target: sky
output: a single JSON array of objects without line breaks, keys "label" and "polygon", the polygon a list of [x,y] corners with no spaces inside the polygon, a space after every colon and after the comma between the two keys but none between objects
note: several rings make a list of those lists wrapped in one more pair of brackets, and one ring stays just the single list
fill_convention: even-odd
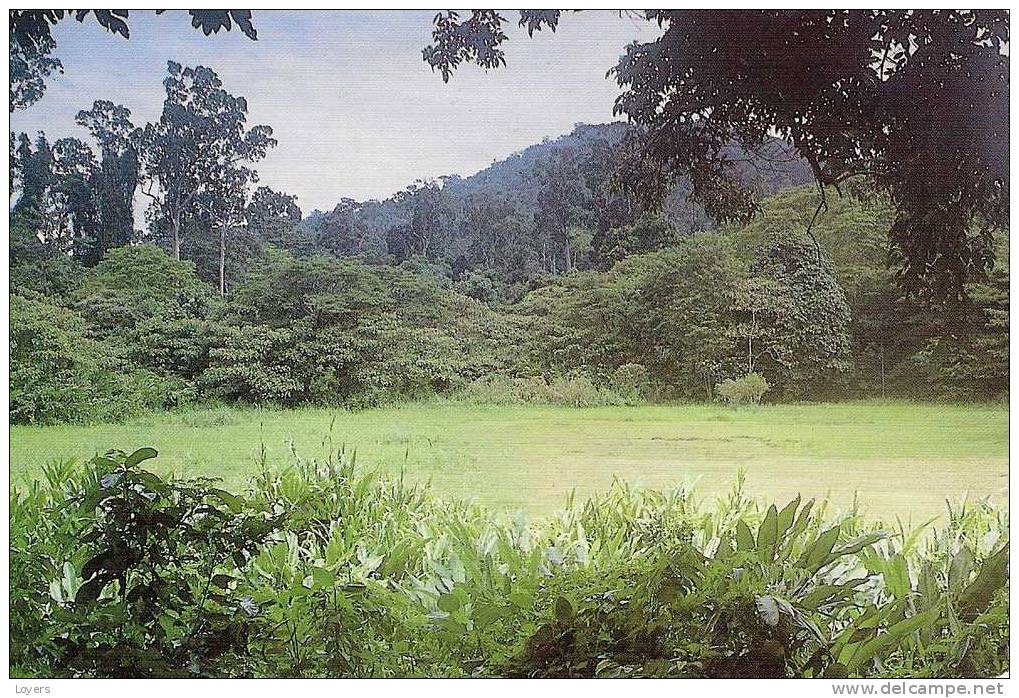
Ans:
[{"label": "sky", "polygon": [[158,118],[164,96],[162,84],[168,60],[211,67],[220,75],[228,92],[247,98],[250,124],[270,124],[279,144],[257,167],[263,184],[297,195],[303,211],[332,209],[341,198],[385,198],[418,179],[451,174],[470,175],[531,144],[569,132],[577,122],[598,123],[613,120],[612,107],[620,88],[605,74],[630,42],[655,38],[656,26],[612,11],[590,11],[564,17],[556,33],[543,32],[530,38],[516,24],[516,12],[506,12],[506,67],[487,71],[473,65],[461,67],[447,84],[423,62],[420,50],[431,42],[432,11],[254,11],[258,40],[253,42],[236,29],[207,37],[192,28],[184,11],[170,11],[160,17],[149,11],[131,10],[131,40],[108,33],[89,19],[83,24],[66,20],[55,26],[56,55],[64,64],[64,73],[51,79],[44,98],[32,106],[11,115],[11,131],[33,133],[42,129],[51,140],[66,136],[89,137],[74,121],[75,113],[102,98],[130,107],[137,126]]}]

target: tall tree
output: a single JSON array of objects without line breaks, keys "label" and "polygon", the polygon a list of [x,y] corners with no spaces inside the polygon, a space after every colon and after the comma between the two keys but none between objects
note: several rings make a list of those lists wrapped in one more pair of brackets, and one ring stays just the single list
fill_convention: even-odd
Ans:
[{"label": "tall tree", "polygon": [[[651,203],[662,200],[678,176],[690,176],[694,198],[719,219],[745,219],[757,211],[757,199],[738,178],[730,145],[751,153],[775,134],[790,142],[810,164],[820,190],[818,210],[826,208],[826,187],[839,187],[852,177],[865,176],[890,195],[898,213],[889,233],[901,281],[906,288],[934,299],[961,296],[967,276],[981,276],[993,263],[990,228],[1008,226],[1009,11],[1005,10],[649,11],[641,15],[663,29],[659,39],[630,45],[612,72],[623,90],[614,108],[639,128],[634,146],[648,166],[631,174],[630,188]],[[466,20],[451,12],[435,17],[434,44],[424,49],[423,58],[447,80],[459,65],[469,61],[491,69],[505,63],[503,18],[494,10],[476,10]],[[560,11],[521,11],[519,23],[530,33],[559,25]]]},{"label": "tall tree", "polygon": [[246,216],[248,227],[255,239],[262,244],[271,244],[282,246],[285,240],[302,218],[302,212],[298,205],[296,196],[276,191],[266,186],[260,186],[252,194],[246,210]]},{"label": "tall tree", "polygon": [[50,184],[52,173],[52,153],[49,143],[44,134],[40,132],[37,136],[34,149],[30,137],[24,133],[18,134],[13,160],[18,169],[18,176],[12,176],[12,180],[16,180],[20,193],[12,211],[14,215],[30,219],[39,214],[45,193]]},{"label": "tall tree", "polygon": [[19,170],[11,176],[18,181],[19,196],[12,210],[12,218],[53,247],[74,255],[88,263],[98,228],[93,188],[93,182],[97,168],[94,155],[88,146],[76,138],[63,138],[51,144],[43,133],[39,132],[33,147],[26,134],[19,134],[14,160]]},{"label": "tall tree", "polygon": [[62,63],[50,55],[57,45],[51,37],[41,37],[37,40],[23,44],[16,40],[12,33],[9,43],[9,62],[10,90],[9,109],[11,113],[27,107],[41,99],[46,89],[46,80],[56,72],[62,72]]},{"label": "tall tree", "polygon": [[211,173],[203,194],[198,203],[210,225],[211,231],[218,239],[219,250],[218,265],[218,287],[221,297],[226,295],[226,271],[227,239],[236,230],[246,225],[249,196],[249,186],[257,178],[254,171],[247,167],[228,166],[219,169]]},{"label": "tall tree", "polygon": [[[219,77],[212,69],[203,66],[185,67],[172,61],[168,63],[169,76],[163,81],[167,95],[159,122],[147,124],[140,136],[140,151],[144,185],[141,191],[152,200],[153,220],[168,225],[174,257],[180,260],[181,238],[186,218],[200,214],[199,198],[204,199],[206,205],[217,196],[227,196],[236,177],[232,170],[259,159],[275,144],[270,127],[261,124],[246,129],[247,103],[243,97],[235,97],[225,90]],[[224,185],[218,191],[214,185]]]},{"label": "tall tree", "polygon": [[46,217],[49,222],[49,233],[43,233],[46,238],[54,240],[64,249],[80,259],[84,265],[93,265],[99,261],[105,248],[100,244],[103,230],[102,220],[98,214],[95,184],[98,168],[93,151],[83,142],[75,138],[62,138],[52,145],[53,167]]},{"label": "tall tree", "polygon": [[449,240],[454,212],[448,195],[442,183],[429,180],[419,180],[395,196],[395,200],[405,217],[405,222],[390,229],[388,236],[389,252],[401,260],[413,256],[438,257],[444,242]]},{"label": "tall tree", "polygon": [[537,208],[535,214],[535,222],[542,246],[542,258],[547,270],[554,274],[561,269],[568,273],[573,270],[575,262],[575,234],[571,234],[574,228],[582,228],[590,222],[590,198],[580,174],[574,154],[565,150],[556,155],[537,169],[536,176],[540,178],[541,186],[537,195]]}]

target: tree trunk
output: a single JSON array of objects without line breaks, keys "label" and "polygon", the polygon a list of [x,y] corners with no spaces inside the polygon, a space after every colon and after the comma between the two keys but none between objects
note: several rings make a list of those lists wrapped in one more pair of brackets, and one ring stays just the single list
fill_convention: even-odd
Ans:
[{"label": "tree trunk", "polygon": [[880,367],[881,389],[881,396],[884,400],[886,392],[885,369],[885,355],[884,348],[883,345],[880,349]]},{"label": "tree trunk", "polygon": [[171,218],[172,231],[174,256],[176,260],[180,261],[180,237],[179,233],[180,225],[180,215],[176,211]]},{"label": "tree trunk", "polygon": [[567,235],[565,242],[565,269],[566,273],[572,272],[573,267],[572,252],[569,238]]},{"label": "tree trunk", "polygon": [[752,310],[751,313],[751,327],[748,333],[748,375],[753,372],[753,337],[756,330],[756,312]]},{"label": "tree trunk", "polygon": [[219,288],[221,297],[225,296],[225,252],[226,226],[220,226],[220,245],[219,268]]}]

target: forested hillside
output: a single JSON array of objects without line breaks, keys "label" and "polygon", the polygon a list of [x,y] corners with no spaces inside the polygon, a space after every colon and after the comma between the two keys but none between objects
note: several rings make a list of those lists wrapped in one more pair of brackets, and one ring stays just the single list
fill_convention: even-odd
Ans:
[{"label": "forested hillside", "polygon": [[[851,396],[994,398],[1007,387],[1007,235],[997,233],[997,265],[986,279],[968,284],[966,299],[933,306],[903,292],[888,264],[888,232],[895,218],[885,199],[858,183],[820,205],[807,168],[780,140],[740,155],[737,173],[763,203],[754,216],[722,216],[722,226],[707,217],[687,178],[678,178],[661,208],[644,208],[618,184],[618,172],[633,165],[626,124],[578,125],[570,134],[525,149],[472,176],[417,182],[384,201],[342,200],[331,212],[302,216],[295,197],[260,186],[254,165],[275,143],[270,126],[246,124],[246,102],[227,93],[214,71],[169,63],[164,112],[158,122],[135,127],[128,109],[102,101],[77,116],[95,142],[11,134],[15,197],[10,247],[12,308],[12,421],[26,423],[116,419],[142,410],[221,400],[284,405],[315,404],[362,406],[439,394],[459,394],[487,401],[550,401],[577,405],[648,399],[790,400]],[[136,201],[147,201],[144,230],[134,229]]]},{"label": "forested hillside", "polygon": [[[625,256],[664,247],[683,235],[714,225],[699,204],[692,200],[689,179],[679,180],[661,210],[647,211],[622,193],[614,178],[625,152],[627,127],[621,123],[597,125],[577,125],[570,134],[526,148],[470,177],[451,176],[417,182],[385,201],[356,202],[345,198],[329,213],[314,211],[298,226],[288,246],[300,252],[318,251],[358,258],[371,263],[398,263],[419,255],[440,266],[441,273],[464,283],[474,296],[518,300],[533,279],[575,270],[606,269]],[[763,196],[810,180],[809,168],[783,144],[775,140],[764,155],[756,154],[740,172]]]}]

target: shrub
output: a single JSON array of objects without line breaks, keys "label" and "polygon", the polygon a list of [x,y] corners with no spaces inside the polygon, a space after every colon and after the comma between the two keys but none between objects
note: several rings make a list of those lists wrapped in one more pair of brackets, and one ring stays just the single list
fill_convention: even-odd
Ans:
[{"label": "shrub", "polygon": [[486,273],[473,271],[466,274],[462,280],[457,284],[458,290],[466,296],[486,303],[494,301],[498,295],[496,283],[491,273]]},{"label": "shrub", "polygon": [[488,376],[484,376],[473,381],[464,388],[463,395],[468,401],[485,404],[512,404],[520,401],[520,394],[516,382],[506,376],[498,374]]},{"label": "shrub", "polygon": [[158,315],[139,320],[126,336],[126,353],[136,365],[143,366],[164,375],[176,377],[193,385],[197,383],[200,376],[210,366],[210,353],[214,347],[223,347],[227,330],[214,321],[203,317],[182,312],[174,312],[167,315]]},{"label": "shrub", "polygon": [[456,294],[431,275],[410,273],[409,269],[366,265],[355,261],[316,256],[298,259],[272,249],[235,289],[227,304],[225,340],[209,349],[209,367],[202,381],[222,397],[290,405],[304,403],[356,406],[366,406],[453,391],[505,364],[514,332],[509,322],[480,302]]},{"label": "shrub", "polygon": [[151,409],[157,409],[187,398],[185,388],[176,381],[163,379],[148,371],[124,369],[124,361],[116,356],[109,346],[88,337],[85,320],[77,313],[53,304],[42,298],[11,294],[10,301],[10,418],[14,423],[47,424],[61,422],[89,422],[117,420]]},{"label": "shrub", "polygon": [[720,399],[730,405],[737,405],[758,404],[769,388],[767,380],[761,375],[755,372],[736,379],[726,379],[716,386],[716,391]]},{"label": "shrub", "polygon": [[9,244],[10,286],[11,292],[24,294],[34,292],[60,298],[68,298],[81,282],[82,268],[77,259],[67,256],[50,244],[43,243],[24,221],[15,219],[11,221]]},{"label": "shrub", "polygon": [[618,367],[613,372],[610,379],[610,386],[613,392],[625,398],[636,399],[641,399],[645,397],[649,387],[648,370],[641,364],[628,363]]},{"label": "shrub", "polygon": [[99,264],[86,273],[81,287],[77,292],[77,309],[89,320],[90,328],[99,336],[123,336],[138,324],[154,317],[205,317],[216,302],[212,288],[199,279],[192,263],[173,259],[162,250],[152,245],[140,245],[109,249]]},{"label": "shrub", "polygon": [[221,397],[260,403],[293,404],[306,397],[306,384],[298,373],[303,362],[301,335],[297,331],[285,328],[275,329],[258,325],[243,325],[228,329],[221,346],[210,349],[209,367],[201,376],[202,385]]},{"label": "shrub", "polygon": [[512,384],[516,399],[515,401],[530,404],[548,404],[552,403],[552,398],[549,384],[543,376],[531,376],[512,379]]},{"label": "shrub", "polygon": [[157,453],[148,447],[129,454],[111,452],[92,461],[86,475],[59,511],[74,531],[62,530],[65,559],[49,588],[50,602],[39,608],[44,625],[61,624],[63,632],[42,631],[33,641],[54,670],[72,675],[120,677],[166,677],[223,674],[217,664],[246,646],[246,625],[252,613],[250,602],[236,593],[238,573],[281,517],[255,509],[244,499],[212,486],[211,480],[167,481],[137,466]]},{"label": "shrub", "polygon": [[567,378],[555,378],[548,386],[549,401],[553,404],[575,407],[585,407],[605,404],[612,398],[598,390],[591,380],[582,376]]}]

